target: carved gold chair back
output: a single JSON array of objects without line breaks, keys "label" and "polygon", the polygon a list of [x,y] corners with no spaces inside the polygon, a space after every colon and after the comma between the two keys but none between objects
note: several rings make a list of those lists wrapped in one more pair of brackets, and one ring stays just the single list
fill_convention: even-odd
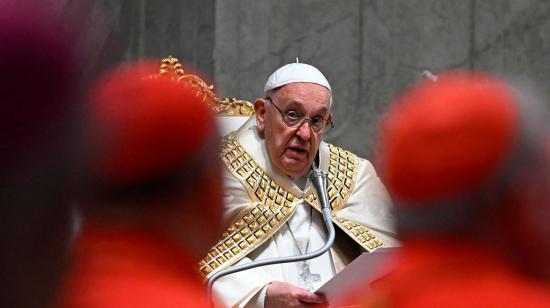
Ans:
[{"label": "carved gold chair back", "polygon": [[202,97],[203,101],[218,115],[229,116],[251,116],[254,112],[254,107],[249,101],[232,98],[220,98],[216,96],[213,85],[209,85],[202,79],[196,75],[185,73],[182,65],[177,58],[170,56],[161,60],[159,71],[159,75],[176,80],[178,82],[185,83],[195,89],[196,89],[197,95]]},{"label": "carved gold chair back", "polygon": [[185,72],[182,65],[177,58],[170,56],[161,60],[159,71],[159,76],[175,80],[179,83],[184,83],[196,90],[196,95],[202,99],[217,115],[219,129],[221,134],[224,135],[237,129],[254,114],[254,107],[252,103],[248,101],[234,98],[220,98],[215,94],[213,85],[209,85],[202,79],[198,76]]}]

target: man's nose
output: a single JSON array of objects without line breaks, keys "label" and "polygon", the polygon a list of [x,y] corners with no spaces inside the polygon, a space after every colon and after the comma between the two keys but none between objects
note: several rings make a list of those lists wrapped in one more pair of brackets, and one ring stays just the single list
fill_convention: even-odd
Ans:
[{"label": "man's nose", "polygon": [[309,121],[305,121],[301,124],[303,125],[300,125],[296,134],[301,138],[306,141],[307,141],[311,138],[312,130],[311,132],[311,127]]}]

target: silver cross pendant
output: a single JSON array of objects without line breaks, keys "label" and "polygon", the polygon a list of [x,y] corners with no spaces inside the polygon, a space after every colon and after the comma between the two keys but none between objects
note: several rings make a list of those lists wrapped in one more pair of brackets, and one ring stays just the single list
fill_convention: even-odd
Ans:
[{"label": "silver cross pendant", "polygon": [[300,276],[305,285],[308,290],[308,291],[313,292],[314,288],[313,284],[314,282],[318,282],[322,279],[320,274],[312,273],[308,264],[304,262],[302,266],[302,270],[300,274]]}]

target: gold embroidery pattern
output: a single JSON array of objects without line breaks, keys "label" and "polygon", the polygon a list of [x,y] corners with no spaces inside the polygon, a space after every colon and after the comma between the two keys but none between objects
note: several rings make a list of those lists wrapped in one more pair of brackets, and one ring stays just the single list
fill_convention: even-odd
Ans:
[{"label": "gold embroidery pattern", "polygon": [[[356,180],[358,165],[359,161],[356,155],[348,151],[330,144],[329,143],[330,159],[328,174],[329,185],[327,192],[333,213],[333,222],[337,225],[347,234],[365,249],[370,252],[379,247],[383,246],[383,242],[375,237],[374,233],[364,226],[350,221],[344,218],[338,216],[338,211],[345,206],[350,195],[354,188],[354,184]],[[312,197],[316,200],[316,195]]]},{"label": "gold embroidery pattern", "polygon": [[357,172],[358,159],[357,156],[350,152],[335,146],[329,143],[330,159],[328,174],[328,179],[330,184],[327,191],[330,205],[333,211],[338,211],[346,202],[353,188]]},{"label": "gold embroidery pattern", "polygon": [[238,142],[232,133],[223,138],[221,154],[222,159],[232,172],[245,181],[248,190],[253,192],[254,197],[258,203],[241,213],[222,235],[222,239],[212,248],[204,259],[199,262],[199,267],[202,274],[208,278],[216,271],[221,270],[237,262],[269,238],[281,227],[294,211],[297,200],[294,195],[286,191],[269,178]]},{"label": "gold embroidery pattern", "polygon": [[[272,236],[286,221],[293,213],[297,202],[305,201],[320,212],[320,204],[314,192],[302,200],[283,189],[268,176],[264,172],[244,149],[236,139],[232,132],[223,138],[221,153],[221,158],[232,173],[242,181],[256,203],[241,213],[222,235],[222,239],[213,247],[204,259],[200,261],[199,266],[201,273],[207,278],[217,271],[224,269],[237,262]],[[348,198],[353,188],[357,172],[358,158],[353,153],[329,144],[330,158],[328,177],[329,182],[328,195],[333,214],[333,222],[365,249],[370,252],[384,244],[366,227],[338,216],[337,211],[345,207]]]},{"label": "gold embroidery pattern", "polygon": [[335,215],[333,218],[333,222],[336,224],[353,239],[358,243],[365,249],[370,252],[374,251],[377,248],[383,246],[383,242],[381,240],[377,239],[373,232],[366,227],[362,225],[352,222],[347,219]]},{"label": "gold embroidery pattern", "polygon": [[[373,232],[369,228],[364,226],[357,223],[352,222],[345,218],[338,216],[338,214],[333,211],[332,214],[333,214],[332,221],[367,251],[371,252],[378,248],[383,246],[383,241],[377,239]],[[320,204],[315,194],[310,194],[304,200],[321,213]]]}]

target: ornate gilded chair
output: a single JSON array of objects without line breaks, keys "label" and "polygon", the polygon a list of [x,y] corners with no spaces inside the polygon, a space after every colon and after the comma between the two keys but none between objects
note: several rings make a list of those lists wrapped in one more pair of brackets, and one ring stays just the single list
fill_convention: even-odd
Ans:
[{"label": "ornate gilded chair", "polygon": [[162,59],[160,64],[159,75],[164,77],[173,79],[180,83],[184,83],[196,89],[197,96],[202,97],[203,101],[216,113],[220,130],[220,134],[224,135],[239,128],[254,112],[254,107],[249,101],[241,100],[234,98],[220,98],[215,95],[213,85],[208,85],[201,78],[196,75],[185,73],[182,65],[177,58],[171,56]]}]

